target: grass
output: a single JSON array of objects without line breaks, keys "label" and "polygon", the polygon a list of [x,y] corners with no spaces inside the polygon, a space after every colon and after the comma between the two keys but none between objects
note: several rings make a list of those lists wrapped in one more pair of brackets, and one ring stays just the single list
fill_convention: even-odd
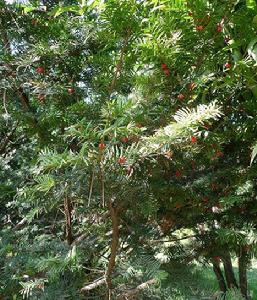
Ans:
[{"label": "grass", "polygon": [[[156,299],[166,300],[209,300],[213,299],[220,300],[223,298],[219,296],[219,291],[217,281],[211,267],[205,267],[197,265],[193,266],[169,265],[164,266],[165,271],[169,274],[167,278],[161,282],[160,294]],[[251,294],[252,300],[257,300],[257,266],[255,265],[248,273],[248,277],[249,289]],[[227,295],[225,300],[241,300],[242,298],[239,293],[231,291]],[[237,267],[234,267],[235,274],[237,275],[238,271]],[[154,299],[156,298],[147,298],[150,299]]]}]

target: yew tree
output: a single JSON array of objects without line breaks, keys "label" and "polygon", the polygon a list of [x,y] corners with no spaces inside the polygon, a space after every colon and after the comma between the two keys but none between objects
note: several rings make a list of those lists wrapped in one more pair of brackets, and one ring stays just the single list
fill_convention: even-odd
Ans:
[{"label": "yew tree", "polygon": [[[165,291],[158,293],[158,283],[162,283],[169,274],[158,257],[166,255],[168,261],[179,261],[183,265],[212,264],[222,294],[231,289],[240,289],[242,296],[248,299],[247,270],[256,252],[256,166],[254,160],[250,167],[251,154],[256,135],[256,19],[257,9],[255,1],[182,1],[97,0],[93,1],[32,1],[25,4],[0,2],[0,78],[1,98],[0,133],[1,137],[0,152],[1,249],[0,263],[1,267],[0,292],[1,297],[41,299],[125,299],[145,292],[145,299],[166,299]],[[238,257],[239,283],[234,274],[232,259]]]}]

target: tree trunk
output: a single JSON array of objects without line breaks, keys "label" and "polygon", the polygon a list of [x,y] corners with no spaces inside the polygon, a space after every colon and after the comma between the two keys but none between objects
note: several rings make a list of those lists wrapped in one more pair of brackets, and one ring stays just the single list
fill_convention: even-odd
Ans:
[{"label": "tree trunk", "polygon": [[238,285],[235,277],[231,260],[231,257],[229,252],[227,252],[221,257],[224,267],[225,274],[227,285],[227,286],[229,289],[238,288]]},{"label": "tree trunk", "polygon": [[248,296],[247,276],[247,271],[248,257],[247,250],[245,247],[241,247],[241,252],[238,259],[239,274],[239,278],[240,290],[242,295],[245,299],[249,299]]},{"label": "tree trunk", "polygon": [[109,295],[111,293],[112,285],[112,274],[115,266],[116,258],[117,253],[119,245],[119,225],[120,221],[119,216],[119,209],[115,204],[113,201],[109,201],[108,206],[109,204],[109,210],[112,222],[112,240],[110,248],[111,252],[109,259],[108,266],[106,272],[105,279],[106,277],[106,283],[109,291]]},{"label": "tree trunk", "polygon": [[72,229],[71,218],[72,220],[71,214],[72,210],[71,201],[69,197],[67,196],[65,196],[64,203],[65,223],[66,221],[66,238],[68,245],[71,245],[73,241]]},{"label": "tree trunk", "polygon": [[216,276],[219,286],[221,292],[226,293],[227,289],[224,277],[218,262],[213,259],[212,262],[213,266],[213,270]]}]

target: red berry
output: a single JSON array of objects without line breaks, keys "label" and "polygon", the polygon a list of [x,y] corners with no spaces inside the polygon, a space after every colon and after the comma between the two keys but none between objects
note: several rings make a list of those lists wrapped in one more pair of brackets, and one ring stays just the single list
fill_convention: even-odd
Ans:
[{"label": "red berry", "polygon": [[185,95],[184,94],[180,94],[177,96],[178,100],[182,101],[185,100]]},{"label": "red berry", "polygon": [[220,151],[217,151],[216,153],[216,157],[223,157],[224,155],[224,153]]},{"label": "red berry", "polygon": [[212,258],[218,263],[220,263],[221,259],[219,256],[216,256]]},{"label": "red berry", "polygon": [[170,76],[170,70],[168,69],[164,69],[163,71],[166,76]]},{"label": "red berry", "polygon": [[192,17],[193,15],[193,14],[190,10],[188,13],[188,16]]},{"label": "red berry", "polygon": [[221,33],[223,29],[222,25],[220,24],[218,24],[216,30],[218,33]]},{"label": "red berry", "polygon": [[36,70],[37,73],[39,74],[43,74],[45,71],[44,67],[38,67]]},{"label": "red berry", "polygon": [[129,138],[128,137],[124,137],[120,140],[124,143],[128,143],[129,142]]},{"label": "red berry", "polygon": [[67,93],[71,95],[75,93],[75,89],[73,88],[68,88],[67,92],[69,92]]},{"label": "red berry", "polygon": [[163,63],[161,66],[162,70],[168,69],[168,68],[167,64]]},{"label": "red berry", "polygon": [[175,175],[177,177],[181,177],[182,174],[180,170],[176,170]]},{"label": "red berry", "polygon": [[175,208],[178,209],[182,208],[184,206],[180,203],[178,201],[175,205]]},{"label": "red berry", "polygon": [[228,61],[224,66],[226,69],[230,69],[232,66]]},{"label": "red berry", "polygon": [[189,83],[188,86],[188,90],[191,91],[196,87],[196,84],[194,83]]},{"label": "red berry", "polygon": [[199,31],[203,31],[204,30],[204,26],[200,25],[198,25],[197,27],[196,25],[196,30]]},{"label": "red berry", "polygon": [[119,156],[118,163],[121,165],[126,163],[126,157],[122,156],[120,158]]},{"label": "red berry", "polygon": [[197,141],[197,137],[193,136],[192,138],[191,136],[191,141],[192,143],[196,143]]},{"label": "red berry", "polygon": [[104,143],[100,143],[99,146],[98,146],[101,151],[103,151],[105,149],[106,145]]}]

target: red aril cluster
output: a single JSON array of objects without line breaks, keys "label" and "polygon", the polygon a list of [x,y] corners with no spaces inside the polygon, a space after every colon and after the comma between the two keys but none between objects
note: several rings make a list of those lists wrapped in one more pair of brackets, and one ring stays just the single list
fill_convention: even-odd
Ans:
[{"label": "red aril cluster", "polygon": [[99,150],[103,151],[106,147],[106,146],[103,142],[98,145],[99,149]]},{"label": "red aril cluster", "polygon": [[120,158],[119,156],[118,162],[121,166],[122,165],[126,163],[126,157],[122,156]]},{"label": "red aril cluster", "polygon": [[206,28],[202,25],[197,25],[196,28],[197,31],[202,31]]},{"label": "red aril cluster", "polygon": [[67,93],[71,95],[75,93],[75,89],[73,88],[68,88],[67,92],[69,92]]},{"label": "red aril cluster", "polygon": [[38,68],[37,66],[36,72],[39,74],[43,74],[45,71],[44,67],[40,66]]},{"label": "red aril cluster", "polygon": [[180,94],[177,96],[178,100],[183,101],[184,101],[186,97],[185,96],[185,95],[181,93],[182,94]]},{"label": "red aril cluster", "polygon": [[168,64],[163,63],[161,66],[161,67],[163,71],[166,76],[170,76],[170,71],[167,65]]}]

